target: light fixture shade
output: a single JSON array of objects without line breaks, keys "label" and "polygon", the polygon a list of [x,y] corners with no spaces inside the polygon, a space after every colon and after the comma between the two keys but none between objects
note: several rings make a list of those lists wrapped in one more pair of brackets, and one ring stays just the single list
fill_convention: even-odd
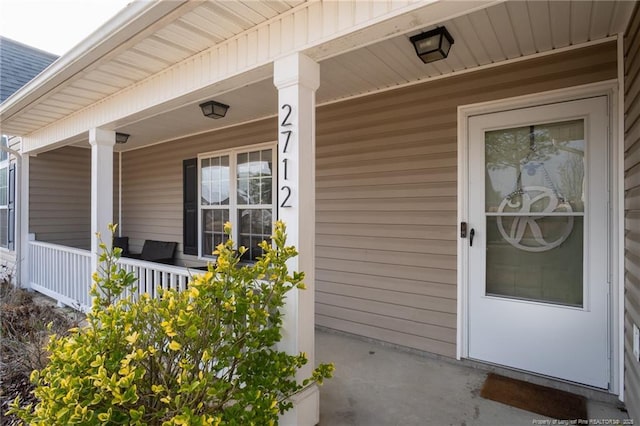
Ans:
[{"label": "light fixture shade", "polygon": [[221,118],[225,116],[230,106],[217,102],[213,101],[209,101],[199,105],[201,109],[203,114],[208,117],[215,119]]},{"label": "light fixture shade", "polygon": [[129,134],[116,132],[115,138],[115,142],[119,144],[123,144],[127,142],[130,136]]},{"label": "light fixture shade", "polygon": [[417,55],[424,63],[428,63],[446,58],[454,41],[452,37],[448,32],[445,27],[439,27],[433,30],[410,37],[410,41],[414,46]]}]

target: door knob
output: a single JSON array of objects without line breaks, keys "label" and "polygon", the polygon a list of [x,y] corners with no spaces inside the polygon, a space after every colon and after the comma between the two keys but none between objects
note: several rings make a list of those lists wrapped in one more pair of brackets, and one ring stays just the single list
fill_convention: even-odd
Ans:
[{"label": "door knob", "polygon": [[475,233],[475,229],[473,228],[472,228],[469,233],[469,238],[470,246],[474,245],[473,244],[473,241]]}]

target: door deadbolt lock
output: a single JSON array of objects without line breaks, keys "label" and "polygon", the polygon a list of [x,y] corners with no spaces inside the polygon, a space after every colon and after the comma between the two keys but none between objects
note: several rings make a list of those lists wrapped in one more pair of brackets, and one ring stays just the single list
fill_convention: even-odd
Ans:
[{"label": "door deadbolt lock", "polygon": [[467,238],[467,233],[469,237],[469,245],[471,246],[473,245],[473,241],[475,234],[475,229],[472,228],[469,232],[468,230],[468,226],[467,222],[461,222],[460,225],[460,238]]}]

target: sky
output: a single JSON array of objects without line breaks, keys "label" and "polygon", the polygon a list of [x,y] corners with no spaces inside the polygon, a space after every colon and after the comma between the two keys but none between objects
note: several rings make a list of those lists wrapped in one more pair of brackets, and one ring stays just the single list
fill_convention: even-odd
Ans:
[{"label": "sky", "polygon": [[22,43],[60,56],[70,50],[115,15],[133,0],[0,0],[0,35]]}]

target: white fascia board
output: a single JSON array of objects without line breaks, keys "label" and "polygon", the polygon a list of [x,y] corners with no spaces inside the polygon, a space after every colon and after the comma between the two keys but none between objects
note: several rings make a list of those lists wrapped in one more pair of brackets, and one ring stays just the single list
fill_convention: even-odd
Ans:
[{"label": "white fascia board", "polygon": [[[25,151],[36,152],[82,134],[92,127],[106,127],[123,118],[135,116],[137,121],[158,113],[158,108],[169,107],[177,100],[195,102],[215,94],[270,77],[273,61],[295,52],[303,52],[315,60],[325,59],[381,40],[426,27],[501,2],[496,0],[456,1],[432,0],[380,2],[376,0],[359,0],[352,2],[307,2],[253,28],[169,67],[164,70],[37,131],[25,136]],[[338,24],[338,17],[350,21],[342,26]],[[343,4],[350,3],[352,8],[341,9]],[[352,11],[344,17],[344,10]]]},{"label": "white fascia board", "polygon": [[100,27],[94,32],[68,52],[55,61],[36,77],[13,94],[0,105],[0,122],[7,120],[37,100],[91,65],[102,59],[112,51],[128,41],[163,17],[184,4],[187,0],[164,1],[158,0],[138,0],[129,4],[119,13]]}]

